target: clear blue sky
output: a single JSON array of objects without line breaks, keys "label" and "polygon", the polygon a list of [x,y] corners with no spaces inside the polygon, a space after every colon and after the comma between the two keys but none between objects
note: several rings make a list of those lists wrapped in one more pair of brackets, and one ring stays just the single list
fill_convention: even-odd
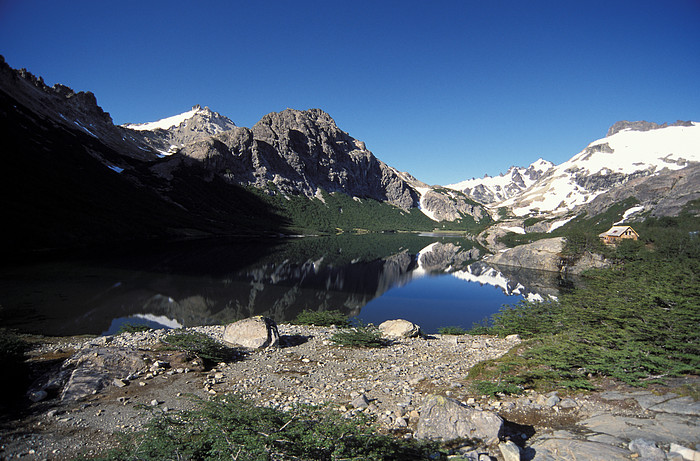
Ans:
[{"label": "clear blue sky", "polygon": [[231,118],[239,126],[251,126],[267,112],[294,109],[322,108],[334,117],[341,129],[365,142],[378,158],[431,184],[444,184],[504,171],[512,164],[527,165],[541,156],[559,164],[605,133],[616,120],[674,121],[678,119],[700,121],[700,0],[564,1],[295,1],[70,1],[0,0],[0,53],[13,68],[26,68],[49,83],[63,83],[77,90],[92,91],[117,124],[151,121],[186,111],[194,104],[205,105]]}]

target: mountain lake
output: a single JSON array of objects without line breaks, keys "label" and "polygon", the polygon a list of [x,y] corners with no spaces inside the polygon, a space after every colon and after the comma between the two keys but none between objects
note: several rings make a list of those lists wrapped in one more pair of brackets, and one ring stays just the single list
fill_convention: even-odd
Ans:
[{"label": "mountain lake", "polygon": [[403,318],[420,325],[425,333],[436,333],[441,326],[459,326],[467,329],[498,311],[504,305],[513,305],[524,299],[543,300],[555,297],[573,282],[560,279],[558,274],[506,267],[492,267],[481,261],[485,249],[462,237],[431,234],[369,234],[258,240],[238,238],[195,240],[86,251],[40,258],[32,257],[5,261],[0,269],[0,325],[23,332],[50,335],[113,334],[124,324],[142,324],[157,328],[174,328],[227,323],[255,315],[267,316],[280,323],[293,320],[302,310],[338,310],[364,323],[378,324],[389,319]]}]

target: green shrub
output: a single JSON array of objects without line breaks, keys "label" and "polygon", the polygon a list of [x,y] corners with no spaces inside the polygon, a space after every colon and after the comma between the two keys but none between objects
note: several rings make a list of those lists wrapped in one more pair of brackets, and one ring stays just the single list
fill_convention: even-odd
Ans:
[{"label": "green shrub", "polygon": [[463,328],[459,326],[448,326],[444,327],[441,327],[438,331],[439,334],[446,335],[464,335],[468,334],[468,331]]},{"label": "green shrub", "polygon": [[258,407],[248,401],[230,395],[210,401],[198,401],[196,410],[172,412],[156,416],[147,424],[146,429],[125,439],[119,448],[109,453],[106,459],[119,460],[133,459],[146,460],[179,459],[220,460],[240,459],[249,460],[330,460],[445,459],[437,442],[399,439],[379,433],[368,417],[362,414],[349,419],[337,412],[323,407],[298,406],[286,412],[270,408]]},{"label": "green shrub", "polygon": [[151,327],[143,324],[134,324],[126,323],[121,325],[119,329],[116,334],[141,332],[151,330]]},{"label": "green shrub", "polygon": [[192,332],[194,333],[173,333],[161,339],[162,342],[177,349],[192,353],[196,355],[205,361],[205,365],[210,365],[222,362],[227,362],[241,359],[243,355],[243,350],[236,348],[232,348],[220,343],[204,333]]},{"label": "green shrub", "polygon": [[375,325],[361,325],[347,329],[342,330],[334,334],[330,339],[334,343],[340,346],[373,348],[386,346],[389,342],[382,337],[380,330]]},{"label": "green shrub", "polygon": [[348,316],[338,310],[318,311],[304,310],[296,316],[295,320],[291,323],[301,325],[329,326],[334,325],[342,327],[350,325]]}]

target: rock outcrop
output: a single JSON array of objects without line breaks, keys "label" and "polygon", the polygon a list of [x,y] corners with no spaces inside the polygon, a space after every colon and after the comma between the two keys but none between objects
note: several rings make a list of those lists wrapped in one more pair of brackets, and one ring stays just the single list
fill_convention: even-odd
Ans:
[{"label": "rock outcrop", "polygon": [[608,267],[609,263],[599,254],[586,253],[574,261],[566,261],[561,254],[564,243],[564,237],[544,239],[505,250],[492,256],[486,260],[488,264],[519,267],[544,271],[561,272],[571,275],[579,275],[587,269]]},{"label": "rock outcrop", "polygon": [[560,254],[564,244],[564,239],[560,237],[540,240],[535,242],[518,246],[496,254],[487,259],[488,264],[523,267],[533,269],[558,272],[561,267],[561,258]]},{"label": "rock outcrop", "polygon": [[227,325],[224,331],[223,338],[224,341],[231,344],[255,349],[272,348],[279,346],[279,335],[276,323],[272,319],[260,316],[256,316],[238,321]]},{"label": "rock outcrop", "polygon": [[158,167],[157,171],[167,176],[171,170],[183,162],[187,164],[197,163],[205,167],[213,174],[227,178],[231,182],[260,188],[289,195],[303,194],[311,198],[317,196],[320,189],[330,192],[342,192],[351,196],[364,197],[387,202],[406,210],[418,205],[418,195],[393,169],[379,160],[368,150],[363,142],[357,140],[338,128],[334,120],[324,111],[317,109],[303,111],[287,109],[281,112],[267,114],[250,129],[237,127],[215,136],[186,145],[172,161]]},{"label": "rock outcrop", "polygon": [[418,438],[423,438],[447,441],[462,439],[477,439],[487,442],[497,441],[503,430],[503,420],[493,412],[480,410],[465,405],[456,400],[440,396],[433,395],[427,397],[420,411],[420,417],[415,435]]}]

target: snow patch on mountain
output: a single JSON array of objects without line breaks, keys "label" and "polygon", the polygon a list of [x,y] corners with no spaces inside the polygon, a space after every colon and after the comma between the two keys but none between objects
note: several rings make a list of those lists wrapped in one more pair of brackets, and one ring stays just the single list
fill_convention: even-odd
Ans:
[{"label": "snow patch on mountain", "polygon": [[198,106],[194,106],[191,110],[177,115],[172,116],[156,121],[137,124],[130,124],[122,125],[126,128],[139,131],[151,131],[159,129],[167,130],[173,127],[178,126],[198,113],[203,112],[202,108]]},{"label": "snow patch on mountain", "polygon": [[520,167],[514,166],[508,169],[507,173],[492,177],[486,175],[479,179],[475,178],[457,183],[444,186],[450,189],[464,192],[476,200],[482,203],[489,204],[503,201],[520,193],[531,186],[549,170],[554,167],[553,163],[540,158],[527,167]]},{"label": "snow patch on mountain", "polygon": [[562,214],[589,202],[612,187],[623,183],[634,177],[654,175],[665,169],[676,170],[686,167],[692,162],[700,162],[700,124],[692,122],[685,126],[669,126],[648,131],[641,131],[626,129],[591,143],[582,151],[566,162],[553,168],[545,175],[526,190],[499,203],[498,206],[511,207],[514,214],[520,217],[532,214],[551,213]]},{"label": "snow patch on mountain", "polygon": [[547,231],[549,233],[550,233],[559,228],[563,226],[570,221],[575,218],[575,216],[571,216],[571,217],[553,222]]},{"label": "snow patch on mountain", "polygon": [[429,187],[420,187],[414,186],[414,189],[418,192],[420,196],[420,200],[418,206],[419,210],[429,218],[434,221],[439,221],[434,212],[426,208],[424,197],[428,191],[433,189]]},{"label": "snow patch on mountain", "polygon": [[613,224],[616,225],[621,224],[623,223],[633,215],[644,210],[646,208],[643,206],[635,206],[625,211],[623,215],[621,220]]}]

